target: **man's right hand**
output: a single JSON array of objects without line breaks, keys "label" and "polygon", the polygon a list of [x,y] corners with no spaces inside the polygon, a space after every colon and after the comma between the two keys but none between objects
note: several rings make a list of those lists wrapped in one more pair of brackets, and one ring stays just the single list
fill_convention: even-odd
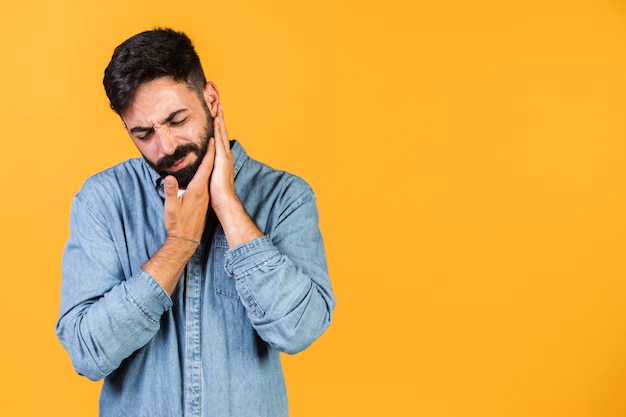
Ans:
[{"label": "man's right hand", "polygon": [[213,168],[215,156],[215,141],[212,137],[209,141],[207,151],[196,173],[184,193],[179,198],[177,180],[172,176],[167,176],[164,180],[165,201],[164,208],[164,223],[168,236],[163,246],[144,265],[142,269],[156,280],[168,294],[172,294],[188,261],[195,252],[201,239],[204,230],[209,202],[209,180]]},{"label": "man's right hand", "polygon": [[208,144],[207,151],[196,173],[183,194],[178,197],[178,184],[176,178],[170,175],[165,178],[163,183],[165,195],[164,214],[164,223],[168,237],[190,239],[200,242],[203,233],[209,202],[209,179],[214,166],[215,154],[215,139],[211,138]]}]

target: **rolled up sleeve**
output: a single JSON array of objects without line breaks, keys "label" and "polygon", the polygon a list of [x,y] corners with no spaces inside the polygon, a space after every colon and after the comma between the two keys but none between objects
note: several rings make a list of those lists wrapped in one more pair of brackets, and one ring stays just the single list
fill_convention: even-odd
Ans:
[{"label": "rolled up sleeve", "polygon": [[254,327],[261,337],[274,348],[287,353],[297,353],[310,345],[328,328],[335,305],[335,300],[330,283],[324,246],[318,223],[318,215],[314,194],[310,192],[295,200],[283,213],[276,226],[269,233],[246,244],[227,250],[225,266],[226,272],[234,279],[241,300]]},{"label": "rolled up sleeve", "polygon": [[101,379],[118,368],[122,361],[147,343],[159,329],[161,314],[172,306],[172,300],[153,278],[142,270],[130,275],[122,267],[114,242],[104,222],[78,194],[73,201],[70,217],[70,235],[64,251],[60,314],[56,326],[57,337],[68,352],[76,372],[93,380]]}]

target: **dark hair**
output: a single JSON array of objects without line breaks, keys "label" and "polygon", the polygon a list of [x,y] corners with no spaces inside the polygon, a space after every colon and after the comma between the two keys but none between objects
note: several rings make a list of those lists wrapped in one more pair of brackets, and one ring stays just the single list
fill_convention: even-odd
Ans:
[{"label": "dark hair", "polygon": [[110,103],[111,108],[121,116],[127,109],[136,91],[143,84],[164,77],[170,77],[179,82],[183,82],[201,96],[206,83],[206,79],[198,56],[190,39],[184,33],[165,28],[158,28],[140,33],[126,40],[116,48],[110,62],[104,72],[103,84]]}]

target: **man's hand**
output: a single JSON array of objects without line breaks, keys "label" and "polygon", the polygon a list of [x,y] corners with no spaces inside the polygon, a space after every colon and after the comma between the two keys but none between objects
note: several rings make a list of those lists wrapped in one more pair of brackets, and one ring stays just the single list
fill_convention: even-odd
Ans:
[{"label": "man's hand", "polygon": [[165,202],[164,207],[164,224],[169,237],[190,239],[200,241],[203,233],[209,201],[209,195],[208,186],[215,159],[215,141],[212,137],[209,141],[207,151],[196,173],[182,196],[178,197],[178,184],[176,178],[170,175],[164,179]]},{"label": "man's hand", "polygon": [[207,151],[196,173],[182,196],[178,197],[178,182],[173,176],[167,176],[164,180],[165,201],[164,208],[164,222],[168,237],[164,244],[144,265],[142,269],[156,280],[168,294],[172,294],[188,261],[195,252],[201,239],[205,224],[209,201],[209,178],[213,168],[215,156],[215,140],[210,138]]},{"label": "man's hand", "polygon": [[248,215],[237,195],[234,182],[234,156],[230,148],[230,143],[223,118],[223,107],[219,103],[218,113],[214,120],[215,148],[215,159],[209,185],[211,204],[225,233],[228,244],[231,248],[250,241],[263,235]]},{"label": "man's hand", "polygon": [[218,109],[218,113],[214,120],[215,150],[215,160],[210,181],[210,185],[211,205],[216,212],[223,206],[227,206],[238,200],[234,184],[234,156],[230,148],[230,143],[224,121],[223,112],[223,106],[219,104]]}]

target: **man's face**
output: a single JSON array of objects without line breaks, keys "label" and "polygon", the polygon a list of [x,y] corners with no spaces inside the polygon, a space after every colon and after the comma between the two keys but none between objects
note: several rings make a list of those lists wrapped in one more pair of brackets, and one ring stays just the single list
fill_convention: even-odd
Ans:
[{"label": "man's face", "polygon": [[206,152],[209,139],[213,136],[213,119],[205,101],[186,85],[169,78],[160,78],[144,84],[138,88],[128,109],[122,116],[126,128],[133,141],[148,163],[162,176],[172,175],[177,178],[180,188],[187,188]]}]

